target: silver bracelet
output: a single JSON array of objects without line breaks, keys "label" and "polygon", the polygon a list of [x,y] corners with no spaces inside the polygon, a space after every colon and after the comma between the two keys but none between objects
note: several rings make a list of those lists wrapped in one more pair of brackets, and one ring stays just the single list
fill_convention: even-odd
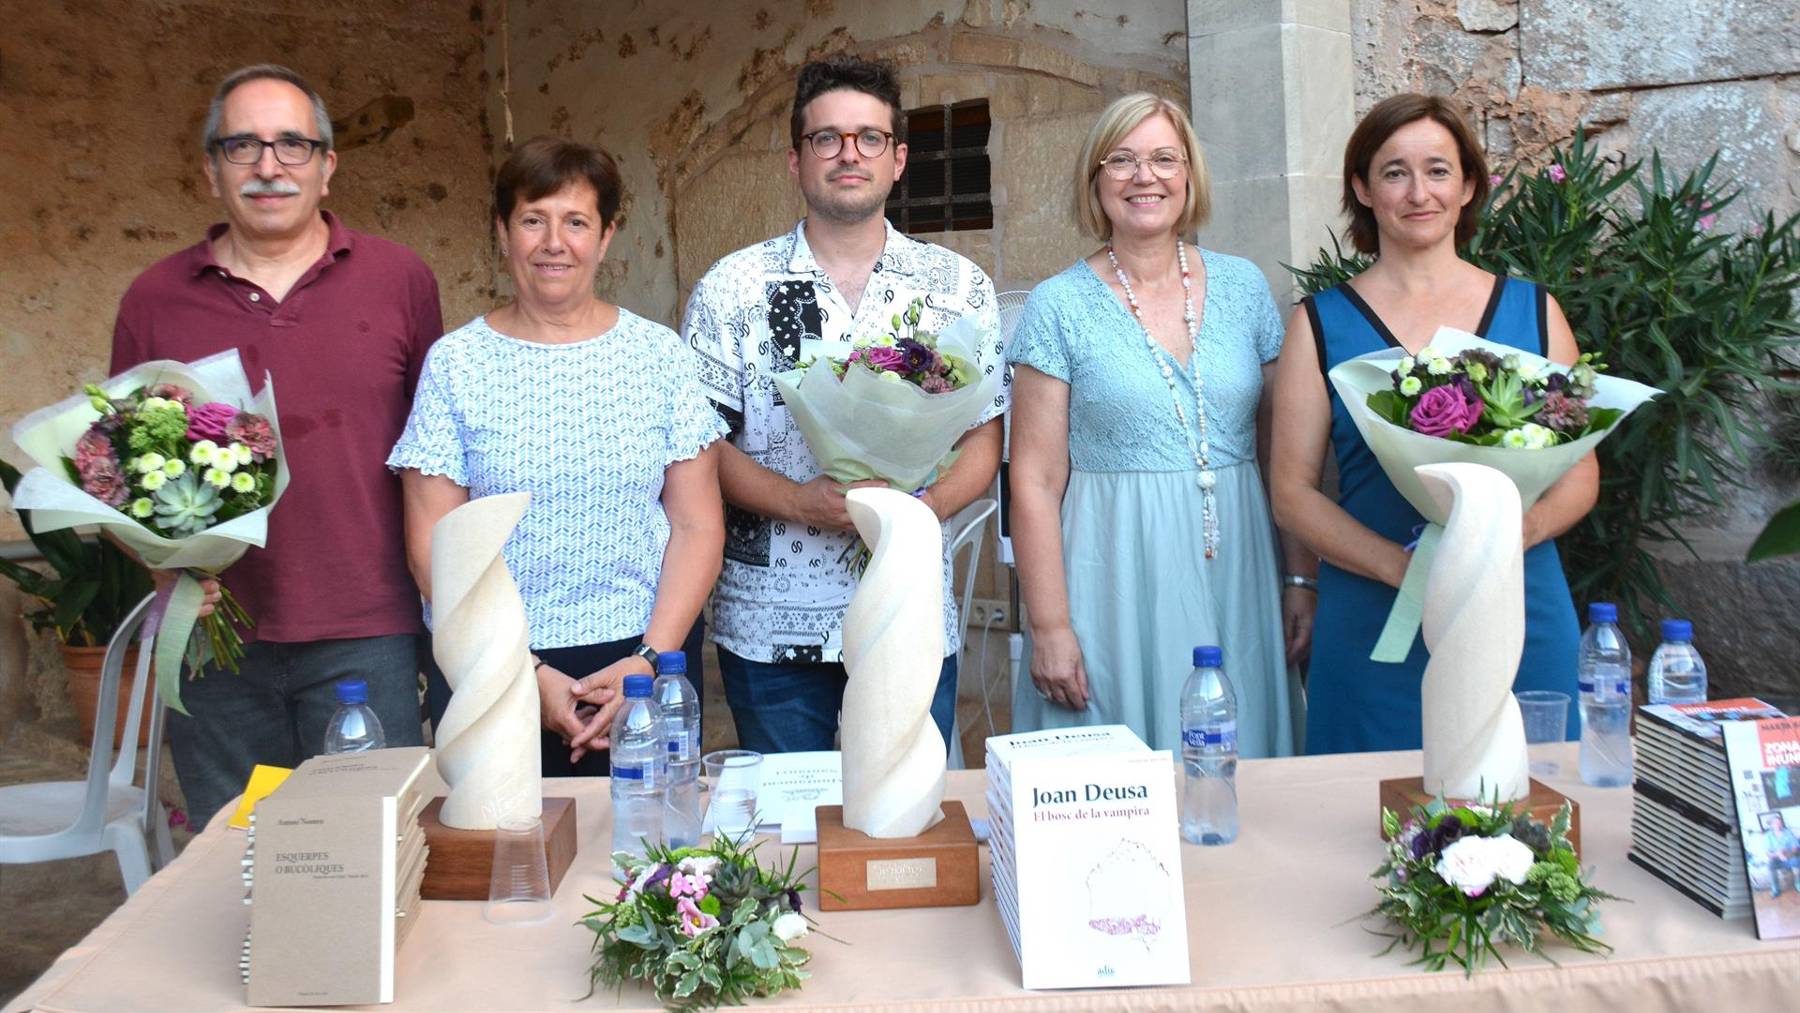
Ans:
[{"label": "silver bracelet", "polygon": [[1317,593],[1318,589],[1318,579],[1297,574],[1285,574],[1282,578],[1282,585],[1307,589]]}]

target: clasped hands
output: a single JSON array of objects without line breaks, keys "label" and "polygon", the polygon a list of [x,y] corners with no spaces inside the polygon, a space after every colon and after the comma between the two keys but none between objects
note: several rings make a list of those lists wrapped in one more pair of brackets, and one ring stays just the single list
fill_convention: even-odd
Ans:
[{"label": "clasped hands", "polygon": [[[843,484],[825,475],[820,475],[804,483],[798,483],[792,506],[793,518],[812,527],[853,531],[854,525],[847,511],[846,495],[849,490],[864,488],[891,488],[888,482],[877,480],[861,480]],[[933,494],[933,488],[929,487],[917,494],[918,498],[942,520],[944,516]]]},{"label": "clasped hands", "polygon": [[610,725],[624,702],[622,684],[625,676],[636,674],[654,675],[648,662],[636,655],[630,655],[582,678],[574,678],[545,662],[536,667],[542,727],[560,737],[571,749],[570,762],[576,763],[589,752],[610,748]]}]

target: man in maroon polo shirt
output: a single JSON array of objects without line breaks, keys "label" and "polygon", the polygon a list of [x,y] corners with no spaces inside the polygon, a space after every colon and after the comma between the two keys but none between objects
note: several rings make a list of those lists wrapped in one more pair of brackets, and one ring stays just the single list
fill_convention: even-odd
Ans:
[{"label": "man in maroon polo shirt", "polygon": [[336,165],[329,117],[319,95],[290,69],[265,64],[236,71],[221,83],[211,103],[204,132],[205,174],[228,219],[210,228],[204,241],[157,263],[135,280],[121,301],[111,354],[114,373],[149,359],[193,360],[235,347],[255,388],[270,374],[292,482],[271,516],[266,549],[251,549],[224,577],[256,623],[237,674],[211,668],[182,691],[193,718],[172,715],[170,744],[191,817],[201,824],[241,790],[255,763],[290,767],[322,750],[339,678],[364,678],[390,747],[422,742],[414,636],[420,631],[420,604],[405,561],[399,480],[383,464],[404,425],[425,351],[442,332],[437,284],[426,264],[404,246],[348,229],[320,204]]}]

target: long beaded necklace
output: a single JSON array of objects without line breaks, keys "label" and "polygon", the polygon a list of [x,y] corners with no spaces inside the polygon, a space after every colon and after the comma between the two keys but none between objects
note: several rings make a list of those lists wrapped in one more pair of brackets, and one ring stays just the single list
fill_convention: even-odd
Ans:
[{"label": "long beaded necklace", "polygon": [[1190,425],[1174,379],[1174,367],[1160,353],[1161,349],[1144,320],[1140,306],[1127,276],[1120,265],[1110,242],[1106,248],[1106,254],[1123,290],[1128,304],[1143,333],[1148,351],[1167,384],[1178,422],[1198,470],[1197,483],[1202,495],[1203,544],[1206,559],[1216,558],[1219,546],[1219,534],[1215,496],[1216,474],[1210,466],[1206,414],[1203,396],[1203,384],[1198,367],[1198,320],[1192,296],[1191,277],[1184,244],[1177,240],[1177,253],[1185,304],[1184,319],[1190,342],[1190,366],[1199,410],[1197,426]]}]

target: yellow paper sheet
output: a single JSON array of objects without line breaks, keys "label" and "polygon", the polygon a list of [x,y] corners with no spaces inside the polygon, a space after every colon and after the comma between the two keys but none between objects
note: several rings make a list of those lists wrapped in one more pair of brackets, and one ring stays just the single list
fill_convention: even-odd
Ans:
[{"label": "yellow paper sheet", "polygon": [[292,772],[290,768],[280,768],[258,764],[254,768],[237,808],[228,822],[229,827],[246,830],[249,826],[249,818],[257,802],[269,795],[285,781]]}]

